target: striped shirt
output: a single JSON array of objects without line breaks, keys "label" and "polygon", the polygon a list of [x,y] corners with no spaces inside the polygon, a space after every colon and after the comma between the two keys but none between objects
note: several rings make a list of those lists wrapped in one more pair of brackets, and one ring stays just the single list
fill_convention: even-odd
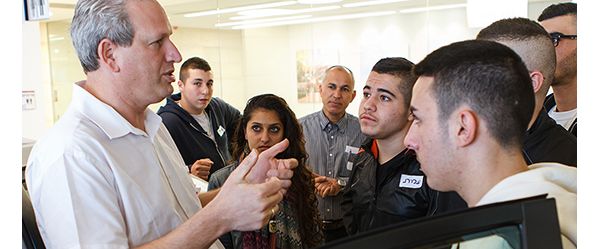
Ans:
[{"label": "striped shirt", "polygon": [[[304,137],[306,141],[306,149],[309,156],[307,163],[314,173],[332,178],[347,180],[352,169],[352,165],[349,161],[349,157],[356,154],[361,144],[366,138],[361,132],[358,118],[348,113],[335,124],[331,123],[322,111],[319,111],[301,118],[299,121],[303,128]],[[319,203],[319,210],[324,220],[339,220],[343,218],[343,214],[341,208],[342,194],[335,196],[328,196],[321,199],[318,195]]]}]

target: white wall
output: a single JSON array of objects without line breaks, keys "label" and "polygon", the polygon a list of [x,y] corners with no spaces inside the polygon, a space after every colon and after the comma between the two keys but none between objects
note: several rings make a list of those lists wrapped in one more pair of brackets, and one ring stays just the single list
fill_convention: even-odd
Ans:
[{"label": "white wall", "polygon": [[[239,109],[243,109],[248,98],[263,93],[274,93],[286,99],[299,118],[308,114],[321,109],[321,103],[299,103],[297,99],[296,64],[296,55],[298,51],[336,51],[337,58],[325,63],[346,65],[355,73],[357,96],[348,109],[351,114],[357,114],[363,86],[370,70],[376,61],[384,57],[395,56],[405,57],[416,63],[436,48],[457,41],[474,38],[479,29],[467,28],[466,8],[455,9],[408,14],[396,14],[387,16],[309,24],[244,30],[218,30],[183,28],[174,27],[173,41],[179,49],[184,60],[193,56],[205,58],[212,66],[216,81],[214,96],[221,97]],[[49,66],[47,60],[48,51],[45,30],[35,23],[23,23],[23,59],[24,69],[23,90],[36,90],[37,108],[31,111],[23,111],[23,136],[36,139],[47,130],[53,122]],[[81,69],[72,48],[63,48],[58,50],[68,52],[67,56],[52,58],[60,58],[69,62],[52,63],[54,74],[67,72],[71,80],[57,80],[57,86],[65,86],[57,89],[60,100],[70,100],[70,85],[76,80],[82,79]],[[545,7],[558,1],[543,1],[529,4],[529,18],[535,19]],[[155,111],[165,101],[149,107]],[[68,23],[62,24],[63,33],[67,32]],[[63,46],[70,46],[70,40],[66,40]],[[177,76],[180,64],[175,64]],[[177,84],[174,84],[175,92],[178,92]]]},{"label": "white wall", "polygon": [[[212,69],[215,82],[213,96],[222,98],[227,100],[227,102],[239,109],[243,109],[245,102],[244,94],[245,85],[244,76],[245,72],[243,60],[243,48],[241,31],[235,30],[217,30],[186,28],[175,28],[172,36],[172,40],[179,50],[182,56],[182,62],[175,65],[177,78],[179,74],[179,69],[184,61],[195,56],[205,59],[210,65]],[[177,85],[174,83],[175,92],[179,92]]]},{"label": "white wall", "polygon": [[41,25],[37,22],[22,22],[22,43],[23,47],[22,56],[22,91],[35,91],[36,108],[32,110],[22,110],[22,136],[36,140],[46,132],[53,125],[51,91],[48,60],[47,55],[47,40],[41,38],[45,36],[45,28],[40,28]]},{"label": "white wall", "polygon": [[339,64],[349,67],[355,74],[357,96],[347,109],[349,113],[357,115],[364,83],[373,65],[381,58],[398,56],[406,58],[416,63],[432,50],[455,41],[474,38],[479,29],[470,29],[466,27],[466,12],[464,8],[451,10],[401,15],[396,15],[302,25],[256,29],[248,29],[243,32],[247,74],[246,75],[247,89],[245,98],[249,98],[259,93],[272,92],[285,98],[299,118],[322,108],[322,103],[298,103],[296,95],[296,53],[303,50],[324,51],[331,51],[338,56],[334,61],[322,62],[315,62],[315,64]]},{"label": "white wall", "polygon": [[[298,117],[306,115],[321,109],[322,103],[299,103],[296,94],[297,89],[296,74],[296,53],[301,50],[326,51],[337,51],[338,57],[336,61],[327,63],[344,65],[350,68],[355,74],[357,96],[347,109],[349,113],[357,115],[364,84],[373,65],[380,59],[386,57],[404,57],[417,64],[430,52],[442,46],[458,41],[475,38],[481,28],[468,28],[467,22],[466,8],[453,9],[357,19],[288,26],[243,30],[243,37],[246,77],[246,87],[245,96],[239,96],[246,99],[261,93],[274,93],[286,99]],[[529,3],[528,17],[535,20],[543,9],[556,1]]]}]

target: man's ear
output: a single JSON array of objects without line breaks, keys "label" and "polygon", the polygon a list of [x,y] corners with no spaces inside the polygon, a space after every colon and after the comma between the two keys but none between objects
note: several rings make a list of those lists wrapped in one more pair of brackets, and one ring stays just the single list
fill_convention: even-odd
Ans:
[{"label": "man's ear", "polygon": [[182,80],[178,80],[177,82],[180,92],[182,92],[182,90],[184,87],[184,82]]},{"label": "man's ear", "polygon": [[318,86],[318,92],[321,93],[322,91],[322,83],[317,84]]},{"label": "man's ear", "polygon": [[97,52],[99,59],[99,63],[102,64],[106,65],[112,72],[119,72],[120,68],[116,61],[115,54],[117,47],[115,43],[110,40],[105,38],[101,40],[98,46]]},{"label": "man's ear", "polygon": [[352,94],[352,98],[350,102],[351,102],[355,99],[356,95],[356,90],[353,90]]},{"label": "man's ear", "polygon": [[535,94],[536,93],[541,89],[541,88],[543,84],[544,78],[543,74],[541,72],[537,71],[532,71],[534,72],[530,72],[530,77],[532,82],[532,86]]},{"label": "man's ear", "polygon": [[455,132],[456,137],[457,145],[461,147],[464,147],[474,142],[476,138],[479,124],[479,120],[477,115],[470,109],[465,109],[458,111],[456,116],[454,117],[455,121]]}]

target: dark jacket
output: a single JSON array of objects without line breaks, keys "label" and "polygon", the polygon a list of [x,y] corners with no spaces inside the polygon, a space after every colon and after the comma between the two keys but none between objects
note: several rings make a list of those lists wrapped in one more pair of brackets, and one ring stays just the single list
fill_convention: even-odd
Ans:
[{"label": "dark jacket", "polygon": [[[549,111],[556,106],[556,102],[554,98],[554,94],[553,93],[547,96],[546,97],[544,103],[544,107],[547,112]],[[574,136],[576,137],[577,135],[577,119],[576,117],[574,121],[571,125],[567,130],[570,133]]]},{"label": "dark jacket", "polygon": [[362,146],[353,163],[353,169],[346,186],[343,190],[342,210],[344,214],[344,221],[348,234],[353,235],[373,229],[412,219],[428,216],[448,211],[466,208],[466,204],[455,192],[445,193],[433,190],[426,183],[426,178],[412,150],[405,150],[389,161],[394,164],[386,164],[382,167],[394,167],[386,169],[387,175],[378,176],[382,181],[377,186],[377,170],[380,166],[377,160],[378,148],[373,139]]},{"label": "dark jacket", "polygon": [[[157,114],[161,116],[164,124],[169,131],[181,154],[186,165],[190,167],[196,160],[204,158],[210,158],[214,163],[210,170],[210,174],[224,167],[231,159],[230,145],[237,123],[241,116],[237,109],[218,98],[212,98],[205,110],[209,116],[216,142],[209,138],[206,132],[192,116],[175,102],[181,99],[180,92],[169,97],[165,106],[159,108]],[[225,131],[220,134],[218,133],[221,126]]]},{"label": "dark jacket", "polygon": [[[239,162],[235,161],[233,163],[217,171],[209,177],[208,186],[208,191],[216,189],[221,188],[229,176],[235,169],[239,164]],[[219,237],[220,242],[223,244],[226,249],[235,249],[242,248],[242,233],[239,231],[231,231],[224,234]]]},{"label": "dark jacket", "polygon": [[524,141],[524,155],[528,164],[531,164],[541,162],[556,162],[571,166],[577,166],[577,146],[576,137],[570,133],[548,116],[545,110],[542,109],[533,125],[526,133]]}]

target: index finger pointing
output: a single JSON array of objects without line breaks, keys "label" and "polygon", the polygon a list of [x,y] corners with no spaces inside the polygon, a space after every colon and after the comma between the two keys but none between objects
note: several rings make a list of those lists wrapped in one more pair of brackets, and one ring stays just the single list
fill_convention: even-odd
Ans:
[{"label": "index finger pointing", "polygon": [[288,139],[287,138],[272,146],[268,149],[260,153],[259,158],[265,158],[269,159],[273,158],[278,154],[282,152],[288,147],[289,143]]}]

